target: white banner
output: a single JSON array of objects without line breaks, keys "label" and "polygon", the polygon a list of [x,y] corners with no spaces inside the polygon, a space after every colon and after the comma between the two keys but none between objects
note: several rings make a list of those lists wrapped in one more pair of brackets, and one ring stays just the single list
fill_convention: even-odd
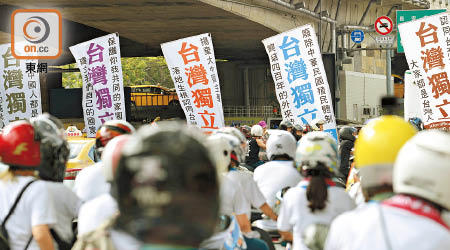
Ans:
[{"label": "white banner", "polygon": [[418,86],[420,90],[419,99],[415,100],[421,105],[424,125],[425,128],[433,128],[450,129],[450,82],[448,78],[450,71],[450,19],[447,12],[400,24],[398,27],[405,52],[406,58],[413,77],[414,84]]},{"label": "white banner", "polygon": [[185,38],[162,44],[161,47],[177,92],[182,107],[186,116],[187,123],[191,126],[198,127],[205,131],[213,131],[225,125],[219,81],[216,65],[212,40],[210,34],[206,33],[199,35]]},{"label": "white banner", "polygon": [[0,46],[0,73],[2,74],[0,82],[0,114],[1,122],[0,127],[2,128],[9,123],[16,120],[31,119],[29,118],[35,117],[42,113],[40,87],[39,72],[43,71],[47,72],[47,65],[39,64],[37,60],[19,60],[14,58],[11,53],[11,44],[4,44]]},{"label": "white banner", "polygon": [[82,103],[87,137],[95,137],[97,131],[103,123],[109,120],[126,120],[124,97],[122,70],[119,41],[119,37],[117,33],[104,36],[70,47],[71,52],[75,58],[82,75],[83,81],[83,98]]},{"label": "white banner", "polygon": [[316,34],[313,27],[308,24],[282,33],[266,39],[262,41],[264,45],[270,61],[272,75],[275,84],[276,94],[280,105],[283,118],[299,124],[310,124],[313,119],[320,118],[325,120],[324,131],[329,133],[337,140],[336,124],[330,91],[322,60],[321,53],[318,44]]},{"label": "white banner", "polygon": [[421,103],[417,100],[420,100],[420,90],[418,86],[416,85],[413,77],[411,71],[407,70],[405,73],[404,78],[404,117],[407,122],[410,118],[416,118],[414,117],[420,118],[423,122],[423,117]]}]

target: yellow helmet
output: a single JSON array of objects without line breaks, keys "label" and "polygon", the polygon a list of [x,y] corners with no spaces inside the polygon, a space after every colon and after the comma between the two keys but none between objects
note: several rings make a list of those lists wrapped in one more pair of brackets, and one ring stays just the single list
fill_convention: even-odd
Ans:
[{"label": "yellow helmet", "polygon": [[[410,124],[397,116],[382,116],[371,121],[361,129],[355,142],[354,152],[355,156],[355,166],[361,170],[362,181],[362,185],[367,187],[385,183],[392,184],[392,167],[395,161],[397,154],[402,146],[412,137],[417,133],[417,130]],[[369,169],[364,169],[367,167],[372,167]]]}]

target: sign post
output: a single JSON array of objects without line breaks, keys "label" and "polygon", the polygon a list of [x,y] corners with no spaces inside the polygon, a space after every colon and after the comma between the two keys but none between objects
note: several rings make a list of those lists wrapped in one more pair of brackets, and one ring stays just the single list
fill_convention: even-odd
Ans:
[{"label": "sign post", "polygon": [[386,77],[387,95],[393,95],[394,90],[393,89],[393,85],[391,79],[391,44],[393,40],[390,36],[386,36],[391,33],[393,29],[393,23],[391,19],[387,16],[381,16],[376,19],[374,26],[375,26],[375,28],[376,32],[380,34],[382,37],[377,37],[376,39],[377,43],[383,44],[387,44],[386,47]]}]

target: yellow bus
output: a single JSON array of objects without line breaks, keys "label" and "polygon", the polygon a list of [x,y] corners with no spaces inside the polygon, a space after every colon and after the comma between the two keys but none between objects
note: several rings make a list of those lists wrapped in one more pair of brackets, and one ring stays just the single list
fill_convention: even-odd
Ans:
[{"label": "yellow bus", "polygon": [[135,86],[130,86],[131,90],[131,103],[137,106],[160,106],[175,105],[179,105],[179,100],[175,89],[170,89],[163,86],[157,85],[137,85]]}]

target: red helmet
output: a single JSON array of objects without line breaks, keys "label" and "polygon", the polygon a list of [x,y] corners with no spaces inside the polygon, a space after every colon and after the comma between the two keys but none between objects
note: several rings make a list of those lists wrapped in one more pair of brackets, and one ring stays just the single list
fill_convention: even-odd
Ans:
[{"label": "red helmet", "polygon": [[1,161],[6,164],[11,166],[28,167],[37,167],[41,164],[40,144],[35,133],[33,126],[28,121],[17,121],[9,124],[5,127],[0,137],[1,150],[0,151]]},{"label": "red helmet", "polygon": [[134,132],[135,130],[133,126],[129,123],[125,121],[121,120],[112,120],[104,123],[98,131],[97,130],[96,137],[96,149],[98,154],[101,155],[102,150],[111,139],[117,136],[125,134],[130,134]]}]

